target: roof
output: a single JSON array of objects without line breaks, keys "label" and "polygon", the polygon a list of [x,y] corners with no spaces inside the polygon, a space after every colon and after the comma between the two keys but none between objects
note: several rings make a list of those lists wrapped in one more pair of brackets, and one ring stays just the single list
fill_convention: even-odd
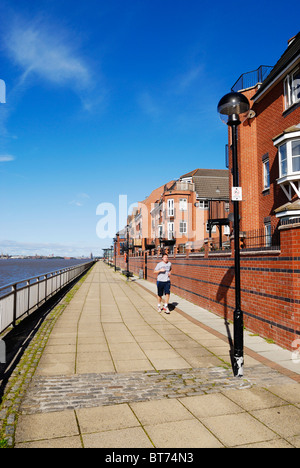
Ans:
[{"label": "roof", "polygon": [[155,202],[160,199],[162,195],[166,190],[170,190],[170,188],[174,185],[175,181],[173,180],[153,190],[150,195],[146,197],[143,201],[139,202],[140,203],[145,204],[151,206],[151,204]]},{"label": "roof", "polygon": [[274,210],[275,213],[279,213],[284,212],[300,210],[300,201],[298,198],[297,200],[293,202],[289,202],[285,204]]},{"label": "roof", "polygon": [[291,63],[300,55],[300,31],[296,36],[289,41],[289,45],[288,47],[277,62],[270,73],[264,81],[256,93],[251,99],[254,100],[258,98],[265,90],[272,81]]},{"label": "roof", "polygon": [[300,123],[295,125],[294,125],[284,130],[279,134],[273,138],[272,139],[274,142],[284,135],[286,135],[299,132],[300,130]]},{"label": "roof", "polygon": [[225,199],[229,198],[229,170],[209,169],[196,169],[180,177],[180,179],[192,177],[198,197],[204,199],[208,199],[212,198],[217,199]]}]

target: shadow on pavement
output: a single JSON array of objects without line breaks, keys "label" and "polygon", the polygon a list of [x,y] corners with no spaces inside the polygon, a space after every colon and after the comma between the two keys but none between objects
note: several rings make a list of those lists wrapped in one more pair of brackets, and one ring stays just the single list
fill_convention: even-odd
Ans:
[{"label": "shadow on pavement", "polygon": [[6,363],[0,363],[0,405],[5,392],[5,388],[12,373],[20,361],[25,351],[29,345],[47,316],[62,299],[74,286],[81,279],[81,276],[74,281],[66,286],[49,299],[41,306],[23,319],[18,325],[7,332],[1,339],[5,343],[6,353]]}]

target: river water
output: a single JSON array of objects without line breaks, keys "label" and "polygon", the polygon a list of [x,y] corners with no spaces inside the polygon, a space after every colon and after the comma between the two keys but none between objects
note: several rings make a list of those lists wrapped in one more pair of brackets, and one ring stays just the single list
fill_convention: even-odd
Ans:
[{"label": "river water", "polygon": [[81,264],[90,261],[89,259],[71,259],[67,260],[63,259],[0,259],[0,288],[9,284],[25,280],[38,275],[42,275],[56,270]]}]

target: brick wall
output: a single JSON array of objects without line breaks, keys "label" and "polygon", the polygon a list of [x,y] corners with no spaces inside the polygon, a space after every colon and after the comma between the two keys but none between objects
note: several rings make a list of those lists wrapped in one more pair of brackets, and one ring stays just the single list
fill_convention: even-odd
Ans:
[{"label": "brick wall", "polygon": [[[245,327],[261,336],[272,340],[281,346],[291,350],[291,345],[294,340],[300,337],[300,225],[292,228],[281,230],[281,252],[265,254],[261,253],[252,254],[241,252],[241,302],[244,315]],[[172,292],[206,309],[232,320],[235,302],[234,257],[230,254],[218,254],[206,252],[202,254],[178,255],[170,258],[172,265]],[[150,255],[147,259],[147,279],[152,282],[156,280],[153,271],[160,257]],[[140,269],[144,267],[144,257],[130,257],[130,271],[138,275]],[[118,263],[122,269],[126,269],[123,258],[118,257]]]}]

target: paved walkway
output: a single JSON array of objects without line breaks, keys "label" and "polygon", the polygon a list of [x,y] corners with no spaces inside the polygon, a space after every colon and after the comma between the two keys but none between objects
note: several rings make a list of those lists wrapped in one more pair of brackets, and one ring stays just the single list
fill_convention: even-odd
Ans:
[{"label": "paved walkway", "polygon": [[241,379],[233,378],[230,366],[228,332],[222,319],[172,294],[171,300],[178,303],[170,315],[158,312],[152,284],[142,280],[128,281],[100,261],[93,268],[87,278],[55,324],[30,385],[23,400],[15,434],[15,448],[50,447],[163,448],[235,447],[300,447],[300,405],[299,364],[291,363],[291,353],[285,352],[246,332],[245,376]]}]

